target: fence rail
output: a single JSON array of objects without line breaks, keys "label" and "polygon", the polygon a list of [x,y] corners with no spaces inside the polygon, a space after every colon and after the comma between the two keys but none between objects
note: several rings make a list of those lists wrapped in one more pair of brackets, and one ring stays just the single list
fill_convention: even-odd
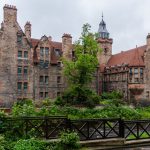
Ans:
[{"label": "fence rail", "polygon": [[62,131],[68,130],[77,132],[80,138],[80,140],[92,140],[99,139],[120,138],[124,138],[127,140],[136,140],[141,139],[150,138],[150,120],[126,121],[119,119],[89,119],[75,120],[71,120],[66,117],[62,116],[51,116],[47,117],[24,117],[18,118],[20,117],[14,118],[0,118],[0,134],[6,134],[8,133],[15,137],[33,137],[49,139],[54,139],[58,138],[58,137]]}]

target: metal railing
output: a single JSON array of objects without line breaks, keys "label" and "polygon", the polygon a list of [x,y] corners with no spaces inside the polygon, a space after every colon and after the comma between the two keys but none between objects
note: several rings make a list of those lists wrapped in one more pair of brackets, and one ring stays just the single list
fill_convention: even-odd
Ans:
[{"label": "metal railing", "polygon": [[66,130],[73,131],[77,132],[80,138],[80,140],[93,140],[102,139],[119,138],[123,138],[126,140],[136,140],[141,139],[150,138],[150,120],[144,120],[126,121],[119,119],[89,119],[75,120],[71,120],[66,117],[62,116],[51,116],[47,117],[28,117],[4,118],[0,118],[0,134],[6,134],[9,132],[12,136],[21,137],[33,137],[49,139],[54,139],[58,138],[61,132]]}]

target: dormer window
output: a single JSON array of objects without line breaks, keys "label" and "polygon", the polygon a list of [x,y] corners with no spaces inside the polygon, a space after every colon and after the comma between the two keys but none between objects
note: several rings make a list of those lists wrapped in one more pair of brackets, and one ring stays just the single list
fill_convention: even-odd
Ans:
[{"label": "dormer window", "polygon": [[55,49],[55,53],[57,57],[60,57],[61,55],[60,49]]}]

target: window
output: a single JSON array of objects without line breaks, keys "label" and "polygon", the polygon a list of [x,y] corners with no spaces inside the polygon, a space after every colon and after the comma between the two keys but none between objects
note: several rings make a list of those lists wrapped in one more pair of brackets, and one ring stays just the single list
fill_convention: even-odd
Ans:
[{"label": "window", "polygon": [[22,37],[23,36],[19,35],[17,37],[17,42],[20,43],[22,42]]},{"label": "window", "polygon": [[142,76],[143,72],[143,68],[140,68],[140,73]]},{"label": "window", "polygon": [[28,87],[28,83],[26,82],[24,82],[24,91],[27,91]]},{"label": "window", "polygon": [[57,92],[57,96],[60,96],[62,94],[59,92]]},{"label": "window", "polygon": [[138,68],[134,68],[134,74],[138,74]]},{"label": "window", "polygon": [[146,98],[149,99],[149,91],[146,91]]},{"label": "window", "polygon": [[40,98],[43,98],[43,92],[40,92]]},{"label": "window", "polygon": [[22,90],[22,82],[18,82],[17,87],[19,92],[20,91]]},{"label": "window", "polygon": [[49,77],[47,76],[45,76],[45,83],[48,84]]},{"label": "window", "polygon": [[28,51],[24,51],[24,58],[28,58]]},{"label": "window", "polygon": [[57,79],[57,83],[60,83],[61,81],[61,76],[58,76]]},{"label": "window", "polygon": [[58,60],[57,67],[61,67],[61,62],[59,61]]},{"label": "window", "polygon": [[130,75],[132,75],[132,68],[130,68],[129,71]]},{"label": "window", "polygon": [[43,82],[43,78],[44,80],[43,76],[40,76],[40,81],[39,81],[41,85]]},{"label": "window", "polygon": [[45,49],[45,55],[49,55],[49,48],[47,46]]},{"label": "window", "polygon": [[24,74],[27,75],[28,73],[28,67],[26,65],[24,68]]},{"label": "window", "polygon": [[104,53],[107,53],[108,51],[108,49],[106,48],[104,48]]},{"label": "window", "polygon": [[72,56],[74,59],[75,55],[75,51],[72,51]]},{"label": "window", "polygon": [[49,64],[49,61],[45,61],[44,66],[44,68],[48,68]]},{"label": "window", "polygon": [[18,58],[22,58],[22,51],[18,51]]},{"label": "window", "polygon": [[43,56],[44,54],[44,48],[42,47],[40,47],[40,56]]},{"label": "window", "polygon": [[42,60],[40,60],[39,66],[42,68],[44,68],[44,61]]},{"label": "window", "polygon": [[19,66],[18,69],[18,74],[22,74],[22,66]]},{"label": "window", "polygon": [[45,92],[45,98],[49,97],[48,96],[48,92]]}]

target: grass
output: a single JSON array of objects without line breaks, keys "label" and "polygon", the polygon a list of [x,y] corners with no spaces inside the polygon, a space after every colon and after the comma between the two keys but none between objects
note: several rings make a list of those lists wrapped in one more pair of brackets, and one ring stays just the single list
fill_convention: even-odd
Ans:
[{"label": "grass", "polygon": [[[139,133],[140,136],[141,134],[140,139],[145,139],[150,137],[145,131],[141,136],[142,131],[141,133]],[[132,134],[130,134],[127,138],[127,140],[133,140],[137,138]]]}]

